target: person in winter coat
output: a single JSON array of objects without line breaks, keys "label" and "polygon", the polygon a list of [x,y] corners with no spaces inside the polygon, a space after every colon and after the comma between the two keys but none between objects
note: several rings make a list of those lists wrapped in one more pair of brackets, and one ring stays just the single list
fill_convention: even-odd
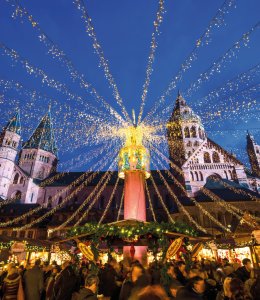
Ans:
[{"label": "person in winter coat", "polygon": [[146,274],[144,269],[142,265],[138,263],[137,263],[133,265],[131,273],[130,279],[126,279],[123,284],[120,293],[119,300],[127,300],[131,297],[135,297],[132,295],[135,295],[143,288],[149,285],[150,285],[150,277]]},{"label": "person in winter coat", "polygon": [[77,278],[69,261],[65,261],[62,266],[62,270],[58,276],[56,278],[53,288],[53,293],[52,300],[71,300],[72,296],[72,294],[76,291],[77,287]]},{"label": "person in winter coat", "polygon": [[40,300],[44,285],[43,272],[40,267],[41,261],[36,259],[35,263],[34,267],[33,267],[25,272],[24,276],[25,292],[25,296],[26,300]]},{"label": "person in winter coat", "polygon": [[239,278],[242,282],[244,282],[249,279],[250,279],[250,275],[252,267],[251,262],[251,260],[247,258],[246,258],[242,260],[243,266],[243,267],[238,268],[236,272],[234,273],[238,279]]},{"label": "person in winter coat", "polygon": [[56,276],[58,276],[59,271],[60,271],[58,267],[53,267],[52,272],[50,276],[47,280],[46,291],[46,300],[51,300],[52,298],[53,292],[53,288],[55,281]]},{"label": "person in winter coat", "polygon": [[77,300],[96,300],[98,299],[96,295],[98,287],[99,281],[99,279],[97,275],[93,274],[90,274],[86,277],[85,282],[85,287],[80,290]]},{"label": "person in winter coat", "polygon": [[203,298],[203,294],[205,290],[205,284],[204,279],[198,276],[196,276],[190,279],[185,287],[179,289],[177,293],[176,300],[202,300]]},{"label": "person in winter coat", "polygon": [[10,264],[8,267],[8,273],[3,283],[3,300],[17,300],[19,285],[22,284],[20,274],[19,276],[18,271],[13,264]]}]

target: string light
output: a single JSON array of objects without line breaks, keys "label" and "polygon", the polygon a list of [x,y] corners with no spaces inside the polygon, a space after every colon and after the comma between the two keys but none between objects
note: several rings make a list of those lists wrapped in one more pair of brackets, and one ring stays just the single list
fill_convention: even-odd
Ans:
[{"label": "string light", "polygon": [[[230,230],[224,226],[214,217],[195,200],[195,198],[191,197],[189,197],[190,199],[199,210],[221,228],[225,231],[230,232]],[[187,196],[187,192],[185,188],[183,186],[172,174],[169,170],[166,170],[167,175],[173,180],[176,185],[180,188],[183,193]],[[172,161],[168,159],[165,161],[170,162]],[[160,163],[161,166],[164,166],[162,165],[164,164]]]},{"label": "string light", "polygon": [[154,188],[159,199],[167,215],[169,220],[170,220],[171,223],[175,223],[175,221],[173,220],[171,215],[168,209],[163,200],[161,195],[155,182],[152,175],[151,174],[150,178]]},{"label": "string light", "polygon": [[225,25],[225,17],[231,10],[231,9],[235,8],[235,0],[226,0],[218,10],[214,17],[210,20],[209,24],[206,29],[200,37],[196,42],[194,48],[181,65],[176,75],[174,75],[168,86],[166,90],[160,98],[156,101],[154,106],[144,119],[144,121],[149,121],[156,111],[161,108],[166,99],[166,97],[170,97],[171,91],[175,89],[180,81],[181,81],[184,74],[187,70],[191,68],[193,62],[197,61],[198,56],[197,52],[198,48],[205,46],[210,44],[213,30],[216,27],[220,27]]},{"label": "string light", "polygon": [[105,75],[105,77],[108,81],[113,91],[113,94],[118,104],[121,108],[123,114],[129,124],[133,124],[129,116],[123,103],[123,101],[119,93],[117,86],[113,77],[110,71],[109,65],[107,60],[104,55],[101,45],[98,41],[91,18],[89,17],[86,6],[84,0],[73,0],[74,3],[81,14],[81,17],[85,25],[88,36],[91,37],[92,41],[92,45],[94,49],[94,53],[96,53],[99,59],[99,63],[102,68],[103,68]]},{"label": "string light", "polygon": [[214,75],[221,72],[222,68],[223,68],[227,65],[226,64],[231,62],[233,58],[235,58],[238,52],[240,51],[241,47],[248,47],[248,45],[250,41],[250,37],[254,32],[260,28],[260,21],[259,21],[251,28],[241,36],[239,40],[234,43],[225,53],[216,60],[213,63],[207,70],[200,74],[198,78],[192,83],[191,83],[189,89],[188,87],[187,92],[184,92],[184,95],[189,96],[201,86],[201,84],[207,81]]},{"label": "string light", "polygon": [[83,88],[90,92],[90,94],[94,96],[97,101],[113,115],[123,124],[125,122],[120,115],[116,112],[114,108],[101,97],[96,90],[90,83],[85,80],[84,75],[79,73],[79,72],[75,67],[73,63],[63,50],[61,50],[58,46],[44,31],[40,26],[38,21],[31,15],[25,7],[22,7],[18,0],[5,0],[9,3],[13,3],[11,5],[16,7],[15,11],[13,15],[14,18],[18,17],[22,18],[23,16],[31,24],[33,29],[35,29],[38,35],[38,38],[41,43],[43,43],[48,50],[48,54],[50,54],[53,58],[57,58],[61,65],[66,67],[73,81],[78,80],[80,84],[81,88]]},{"label": "string light", "polygon": [[120,212],[121,212],[124,199],[124,191],[123,189],[122,195],[120,200],[120,204],[117,216],[117,221],[119,221],[120,217]]},{"label": "string light", "polygon": [[165,13],[164,4],[164,0],[159,0],[158,5],[158,9],[156,15],[156,19],[153,24],[154,26],[150,47],[150,53],[148,59],[148,63],[146,71],[146,76],[145,81],[143,85],[143,92],[141,98],[141,102],[140,111],[138,117],[138,121],[137,125],[139,125],[141,121],[146,98],[147,96],[149,85],[150,85],[151,77],[153,70],[153,64],[155,59],[155,55],[156,49],[158,45],[157,38],[158,37],[160,33],[159,28],[161,24],[163,21],[163,14]]},{"label": "string light", "polygon": [[151,199],[150,193],[148,188],[147,181],[145,181],[145,186],[148,198],[149,206],[151,209],[152,214],[153,218],[153,221],[156,222],[157,222],[155,214],[153,207],[153,205]]},{"label": "string light", "polygon": [[115,184],[111,194],[109,200],[105,209],[98,223],[99,226],[103,221],[106,215],[108,210],[110,207],[113,200],[114,195],[118,185],[119,181],[119,177],[118,177]]},{"label": "string light", "polygon": [[[65,227],[71,221],[77,216],[79,215],[79,214],[86,205],[90,202],[94,195],[93,203],[97,202],[96,201],[100,196],[107,185],[112,176],[111,172],[107,171],[106,171],[99,181],[98,183],[92,191],[83,202],[75,212],[63,223],[57,227],[52,230],[55,231]],[[116,158],[115,160],[115,157],[112,163],[109,168],[109,169],[113,166],[115,165]],[[91,207],[94,205],[90,204],[89,207]],[[106,181],[103,183],[104,179]],[[78,221],[75,223],[78,224]],[[80,217],[79,221],[81,219]]]},{"label": "string light", "polygon": [[[27,229],[40,222],[49,216],[53,214],[59,209],[61,208],[69,201],[75,196],[89,183],[97,176],[99,172],[91,173],[89,176],[90,170],[87,174],[87,172],[82,175],[70,184],[63,190],[60,191],[56,194],[54,196],[51,200],[51,202],[52,202],[65,192],[74,188],[83,180],[85,181],[82,183],[68,195],[65,197],[61,203],[57,205],[49,211],[42,216],[25,225],[22,227],[18,228],[14,228],[13,230],[18,231],[22,230]],[[21,216],[7,222],[1,223],[0,222],[0,227],[2,227],[16,223],[25,218],[32,215],[45,207],[46,206],[42,205],[37,208],[32,210],[25,214],[21,215]],[[105,160],[103,161],[99,161],[93,165],[93,166],[89,169],[92,170],[97,166],[101,165],[101,169],[107,165],[107,161]]]},{"label": "string light", "polygon": [[[222,206],[223,207],[230,213],[236,217],[237,219],[241,221],[242,220],[249,226],[253,228],[256,227],[251,223],[249,222],[239,215],[238,214],[237,212],[242,213],[240,214],[244,214],[244,212],[243,212],[234,206],[229,203],[224,201],[224,200],[217,196],[209,190],[204,187],[200,189],[201,191],[202,192],[208,196],[215,202]],[[234,211],[238,211],[236,212]]]},{"label": "string light", "polygon": [[163,182],[168,191],[175,201],[178,207],[187,217],[190,223],[194,224],[198,230],[203,231],[201,232],[207,233],[207,231],[195,221],[192,217],[184,207],[179,200],[170,187],[166,181],[160,170],[158,170],[158,166],[156,166],[157,170],[156,170]]}]

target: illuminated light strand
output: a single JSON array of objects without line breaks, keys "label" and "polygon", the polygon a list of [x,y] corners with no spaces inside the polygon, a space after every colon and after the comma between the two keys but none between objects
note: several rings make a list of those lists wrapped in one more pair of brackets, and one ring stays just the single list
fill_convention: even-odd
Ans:
[{"label": "illuminated light strand", "polygon": [[[217,196],[209,190],[203,187],[203,188],[200,189],[203,193],[210,197],[213,201],[217,203],[223,207],[230,213],[235,216],[238,220],[242,220],[248,225],[251,227],[253,227],[255,226],[243,218],[244,212],[234,206],[229,203],[226,202],[222,199]],[[238,213],[241,213],[242,215],[241,217]]]},{"label": "illuminated light strand", "polygon": [[119,182],[119,177],[117,177],[117,179],[111,194],[109,200],[105,209],[98,223],[99,226],[103,221],[106,216],[107,212],[110,207],[114,196]]},{"label": "illuminated light strand", "polygon": [[210,38],[212,34],[212,30],[216,27],[220,27],[221,25],[225,25],[225,18],[224,20],[225,15],[229,13],[230,9],[235,8],[235,0],[225,0],[222,5],[212,19],[211,19],[207,28],[196,42],[194,47],[190,54],[186,58],[177,72],[177,74],[173,77],[168,86],[166,90],[161,97],[157,100],[155,104],[151,110],[147,115],[144,120],[148,119],[162,106],[166,99],[165,98],[171,95],[171,91],[175,89],[180,81],[181,81],[184,74],[187,70],[191,68],[193,62],[197,61],[198,56],[197,51],[199,47],[210,44]]},{"label": "illuminated light strand", "polygon": [[108,81],[113,91],[113,94],[116,100],[116,101],[121,108],[123,114],[127,121],[131,124],[132,124],[132,122],[129,116],[123,103],[123,101],[119,93],[117,86],[113,77],[110,71],[109,65],[107,60],[104,55],[101,45],[98,41],[91,18],[89,17],[86,6],[84,0],[74,0],[73,3],[74,3],[81,14],[81,18],[82,18],[86,28],[86,31],[88,35],[92,40],[92,45],[94,49],[94,53],[98,56],[100,65],[103,69],[105,74],[105,77]]},{"label": "illuminated light strand", "polygon": [[97,194],[95,198],[92,203],[91,203],[87,209],[78,220],[74,225],[74,227],[79,226],[80,222],[85,219],[89,212],[92,208],[97,200],[100,196],[104,189],[106,185],[109,181],[111,179],[112,173],[113,172],[111,172],[108,177],[105,184],[102,187]]},{"label": "illuminated light strand", "polygon": [[[229,116],[235,113],[237,117],[237,111],[241,111],[239,112],[245,111],[242,109],[248,109],[249,111],[254,108],[252,106],[256,105],[255,111],[258,108],[256,100],[248,101],[252,97],[251,94],[255,92],[256,92],[260,95],[259,91],[260,89],[260,83],[259,83],[252,85],[240,91],[234,93],[227,97],[226,101],[221,100],[217,102],[217,109],[214,113],[214,106],[209,104],[206,106],[212,110],[205,115],[204,113],[204,118],[209,118],[208,123],[212,122],[215,117],[223,117],[223,116],[226,112]],[[238,99],[238,98],[245,99],[242,103],[236,102],[234,101]],[[226,105],[229,104],[229,106]]]},{"label": "illuminated light strand", "polygon": [[0,201],[0,208],[4,206],[14,202],[18,200],[20,200],[20,196],[19,195],[6,200]]},{"label": "illuminated light strand", "polygon": [[[58,101],[54,98],[41,93],[35,90],[31,90],[26,87],[21,83],[16,81],[4,79],[5,78],[1,78],[0,81],[0,85],[5,89],[2,91],[9,90],[14,90],[20,95],[25,95],[31,98],[32,102],[27,106],[31,106],[36,100],[37,99],[41,101],[43,100],[49,103],[54,104],[56,103],[58,106]],[[86,108],[90,110],[93,115],[94,113],[103,118],[107,117],[107,114],[99,109],[98,109],[90,104],[86,107]],[[74,106],[72,111],[71,107],[67,104],[62,103],[71,112],[77,112],[77,116],[87,117],[91,117],[91,115],[82,112],[82,110],[76,109]]]},{"label": "illuminated light strand", "polygon": [[184,174],[181,168],[179,168],[176,164],[172,162],[173,161],[169,159],[161,152],[155,147],[151,145],[150,146],[154,151],[159,156],[171,165],[171,167],[177,171],[180,175],[183,175]]},{"label": "illuminated light strand", "polygon": [[137,125],[139,125],[141,121],[143,113],[145,102],[147,96],[149,85],[150,85],[151,77],[153,70],[153,65],[155,58],[155,53],[158,45],[157,38],[160,34],[159,28],[163,21],[163,15],[165,12],[164,4],[164,0],[159,0],[158,5],[158,7],[156,15],[156,19],[153,24],[154,24],[154,26],[150,47],[150,53],[148,58],[148,62],[146,72],[146,76],[145,81],[143,85],[143,92],[141,97],[141,101],[140,112],[139,112]]},{"label": "illuminated light strand", "polygon": [[[75,189],[73,191],[70,195],[66,196],[61,203],[57,205],[52,209],[39,218],[28,224],[20,228],[13,228],[13,230],[18,231],[28,228],[29,228],[45,219],[47,217],[51,215],[61,208],[69,201],[80,191],[85,187],[87,183],[91,182],[98,174],[98,172],[93,172],[89,175],[90,171],[88,171],[83,174],[64,189],[54,195],[51,200],[52,203],[60,196],[70,189],[75,188],[77,184],[78,184],[83,180],[85,181],[82,183]],[[30,216],[44,208],[45,208],[45,205],[42,205],[37,208],[30,211],[29,212],[22,215],[7,222],[1,223],[0,222],[0,227],[4,227],[4,226],[19,222],[20,220],[24,219],[29,216]],[[101,161],[98,161],[97,163],[93,165],[92,169],[93,169],[101,163]],[[105,159],[104,162],[102,160],[102,167],[106,166]],[[86,175],[88,177],[85,179]]]},{"label": "illuminated light strand", "polygon": [[[199,203],[198,202],[194,197],[189,197],[189,198],[199,210],[221,228],[225,231],[230,232],[230,229],[224,226],[212,215]],[[166,170],[165,170],[167,174],[174,182],[182,191],[187,197],[187,192],[185,188],[183,186],[172,174],[167,168]],[[160,164],[163,168],[163,164],[161,161]]]},{"label": "illuminated light strand", "polygon": [[32,28],[36,30],[38,34],[38,38],[40,42],[44,44],[47,48],[49,53],[53,58],[57,58],[62,63],[61,65],[66,67],[69,72],[71,78],[75,81],[76,79],[80,81],[80,86],[90,92],[91,95],[94,95],[95,99],[100,103],[112,114],[119,120],[123,123],[125,123],[121,116],[117,113],[115,109],[101,97],[91,83],[87,82],[84,78],[84,75],[79,73],[79,72],[75,67],[73,63],[63,50],[61,50],[57,44],[48,36],[40,26],[38,21],[31,15],[25,7],[22,7],[18,0],[6,0],[8,3],[13,2],[12,6],[17,6],[13,15],[14,18],[18,16],[21,17],[26,16],[26,18],[32,26]]},{"label": "illuminated light strand", "polygon": [[57,81],[52,78],[49,78],[47,74],[41,68],[34,66],[26,59],[20,56],[18,52],[8,47],[2,43],[0,43],[0,48],[4,51],[2,52],[16,62],[19,62],[29,75],[34,75],[35,78],[40,77],[43,84],[47,84],[47,86],[53,88],[59,92],[60,92],[65,95],[70,99],[76,100],[80,103],[85,107],[92,106],[88,103],[86,103],[86,101],[82,99],[82,97],[74,94],[68,89],[66,85]]},{"label": "illuminated light strand", "polygon": [[[90,161],[95,158],[96,158],[104,153],[105,150],[110,149],[111,149],[112,144],[111,142],[108,146],[107,144],[100,148],[99,146],[98,151],[92,152],[87,154],[90,155],[84,160],[84,164],[88,163]],[[41,182],[39,186],[41,187],[45,187],[45,186],[54,182],[54,181],[63,177],[67,174],[69,173],[69,171],[66,171],[56,174],[50,178],[48,178]],[[73,167],[75,167],[75,164],[73,164]]]},{"label": "illuminated light strand", "polygon": [[61,168],[65,165],[66,166],[70,165],[70,169],[72,168],[74,169],[84,164],[86,164],[94,158],[95,158],[99,155],[101,155],[108,149],[115,147],[115,143],[109,142],[111,143],[107,143],[107,141],[103,146],[99,146],[93,150],[92,151],[88,151],[88,153],[81,154],[75,158],[60,164],[59,165],[60,169]]},{"label": "illuminated light strand", "polygon": [[216,88],[209,93],[205,96],[195,101],[194,100],[194,104],[198,102],[198,106],[200,106],[204,105],[209,102],[209,100],[221,97],[229,97],[228,92],[238,92],[242,84],[244,84],[249,85],[247,84],[253,81],[253,79],[258,78],[258,76],[260,72],[260,63],[258,63],[258,64],[243,72],[230,79],[227,81],[222,85]]},{"label": "illuminated light strand", "polygon": [[156,170],[163,182],[168,191],[173,198],[179,209],[185,214],[189,221],[191,223],[195,225],[197,229],[205,233],[207,233],[207,231],[195,221],[186,209],[181,203],[166,181],[160,170],[159,171],[158,166],[156,166],[157,170]]},{"label": "illuminated light strand", "polygon": [[[86,198],[83,202],[73,214],[63,223],[57,227],[51,230],[54,232],[63,228],[73,220],[91,200],[93,197],[94,196],[93,202],[94,202],[96,198],[97,200],[105,188],[111,178],[112,174],[111,172],[107,171],[102,175],[102,176],[98,183],[91,192]],[[110,169],[115,163],[116,158],[115,157],[112,163],[109,168]],[[106,181],[103,183],[104,179]],[[95,195],[96,191],[98,193]]]},{"label": "illuminated light strand", "polygon": [[229,189],[238,194],[243,194],[241,195],[249,196],[253,201],[260,202],[260,198],[257,198],[257,197],[250,194],[241,189],[242,190],[239,190],[235,188],[227,183],[223,181],[221,181],[217,178],[213,178],[212,177],[213,181],[218,182],[222,184],[223,184],[223,186]]},{"label": "illuminated light strand", "polygon": [[153,206],[150,194],[147,183],[146,179],[145,181],[145,186],[148,198],[149,206],[151,209],[152,214],[153,218],[153,221],[156,222],[157,222],[155,214],[153,207]]},{"label": "illuminated light strand", "polygon": [[249,30],[242,35],[240,39],[236,42],[221,56],[205,71],[199,75],[199,76],[194,82],[190,84],[190,86],[187,90],[187,92],[183,94],[187,96],[189,96],[188,97],[201,86],[201,84],[209,80],[215,73],[219,73],[221,72],[221,68],[224,67],[224,63],[226,63],[231,62],[232,58],[234,58],[239,51],[242,46],[247,47],[250,41],[250,35],[254,33],[255,31],[256,30],[260,28],[260,21],[259,21]]},{"label": "illuminated light strand", "polygon": [[122,207],[124,199],[124,190],[123,190],[120,202],[120,204],[117,216],[117,220],[118,222],[120,218],[120,214]]},{"label": "illuminated light strand", "polygon": [[164,202],[157,186],[154,180],[152,175],[151,174],[150,178],[154,188],[159,199],[171,223],[175,223],[175,222],[172,217],[167,207]]}]

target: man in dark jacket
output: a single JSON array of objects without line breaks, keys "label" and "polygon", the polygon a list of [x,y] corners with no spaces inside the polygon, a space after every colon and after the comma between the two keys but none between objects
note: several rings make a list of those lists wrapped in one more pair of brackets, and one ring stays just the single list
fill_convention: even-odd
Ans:
[{"label": "man in dark jacket", "polygon": [[24,275],[25,292],[25,296],[26,300],[40,300],[44,285],[43,271],[41,270],[40,266],[41,262],[40,260],[36,260],[33,268],[26,271]]},{"label": "man in dark jacket", "polygon": [[76,291],[77,285],[77,278],[69,261],[65,261],[62,266],[62,270],[58,276],[57,277],[54,284],[53,291],[53,295],[52,300],[71,300],[72,294]]},{"label": "man in dark jacket", "polygon": [[96,295],[98,287],[99,281],[98,276],[94,274],[90,274],[86,277],[85,282],[85,287],[80,290],[77,300],[96,300],[98,299]]},{"label": "man in dark jacket", "polygon": [[116,260],[115,259],[111,259],[108,264],[105,265],[104,269],[101,269],[100,272],[99,277],[100,281],[99,286],[99,290],[100,294],[102,294],[106,297],[112,297],[115,293],[119,294],[120,289],[117,284],[118,278],[118,274],[116,270],[118,269],[118,264]]},{"label": "man in dark jacket", "polygon": [[179,289],[177,293],[176,300],[202,300],[203,298],[203,294],[205,290],[205,284],[204,279],[198,276],[196,276],[190,279],[185,287]]},{"label": "man in dark jacket", "polygon": [[252,267],[251,264],[251,260],[247,258],[242,259],[243,267],[238,268],[235,273],[235,276],[239,278],[240,280],[244,282],[249,279],[250,279],[250,275]]}]

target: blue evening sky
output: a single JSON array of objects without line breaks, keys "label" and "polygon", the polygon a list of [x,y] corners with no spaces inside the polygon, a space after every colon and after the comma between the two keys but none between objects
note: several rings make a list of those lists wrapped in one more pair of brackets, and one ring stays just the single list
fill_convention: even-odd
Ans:
[{"label": "blue evening sky", "polygon": [[[157,8],[157,0],[87,0],[86,4],[97,34],[128,112],[133,108],[139,113],[140,103],[150,45],[153,23]],[[158,41],[154,69],[145,107],[145,115],[166,88],[184,60],[194,47],[196,41],[203,32],[224,0],[165,0],[166,12]],[[60,0],[28,1],[20,1],[39,23],[44,32],[70,57],[79,71],[85,75],[87,80],[92,83],[103,97],[113,106],[118,109],[104,75],[102,68],[98,67],[98,60],[93,51],[91,40],[87,35],[79,12],[71,0]],[[93,102],[92,97],[71,80],[66,69],[48,55],[45,46],[37,39],[37,33],[25,19],[12,19],[13,7],[3,0],[0,3],[0,42],[14,49],[36,66],[40,67],[51,77],[64,83],[77,94]],[[236,9],[232,9],[225,17],[226,25],[213,29],[210,45],[198,50],[198,59],[186,73],[178,88],[183,91],[220,56],[229,48],[247,31],[259,21],[260,0],[236,0]],[[73,146],[85,138],[80,130],[74,134],[82,125],[66,115],[65,102],[72,107],[76,106],[73,100],[69,101],[60,93],[43,85],[40,79],[26,73],[21,66],[2,54],[0,49],[0,78],[18,81],[30,89],[34,89],[58,100],[60,109],[55,108],[53,114],[61,163],[88,150],[85,146],[73,151]],[[250,130],[260,144],[259,123],[259,110],[245,110],[241,108],[238,114],[226,114],[224,120],[217,119],[208,127],[205,119],[205,126],[208,136],[228,150],[233,150],[242,161],[247,163],[245,148],[246,144],[246,128]],[[186,99],[192,108],[201,115],[202,119],[212,106],[217,110],[219,98],[213,99],[210,108],[204,107],[196,110],[196,101],[238,74],[247,70],[260,62],[260,28],[250,36],[249,47],[242,47],[231,63],[226,63],[223,70],[201,86],[198,91]],[[11,90],[6,90],[0,85],[0,93],[1,127],[5,124],[15,107],[20,106],[23,129],[23,139],[26,140],[48,107],[48,100],[34,104],[28,96],[21,95]],[[259,100],[259,90],[245,101]],[[68,126],[67,134],[58,134],[59,127]],[[175,102],[177,90],[174,90],[167,103]],[[259,83],[260,75],[248,85]],[[85,169],[83,164],[77,169]]]}]

